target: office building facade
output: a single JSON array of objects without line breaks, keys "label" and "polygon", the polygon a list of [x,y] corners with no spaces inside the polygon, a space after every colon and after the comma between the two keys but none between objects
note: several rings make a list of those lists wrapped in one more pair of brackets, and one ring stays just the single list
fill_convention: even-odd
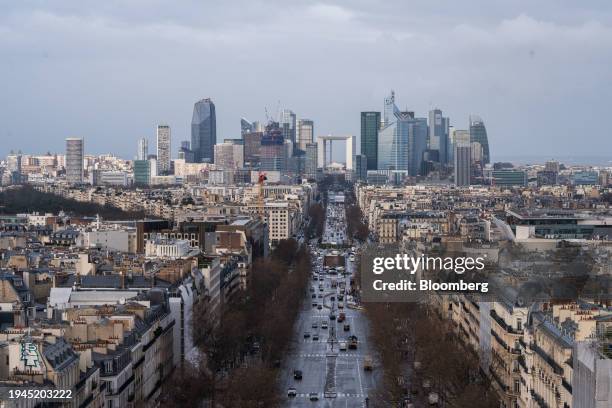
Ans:
[{"label": "office building facade", "polygon": [[306,151],[307,145],[314,143],[314,122],[309,119],[299,119],[297,127],[297,144],[296,148],[303,151]]},{"label": "office building facade", "polygon": [[380,112],[375,112],[361,112],[361,137],[360,141],[361,147],[361,154],[366,156],[367,160],[367,170],[374,170],[378,169],[378,144],[381,116]]},{"label": "office building facade", "polygon": [[447,165],[449,157],[448,151],[449,147],[449,118],[444,117],[440,109],[434,109],[429,112],[429,124],[428,145],[428,149],[438,151],[438,160],[440,164]]},{"label": "office building facade", "polygon": [[158,125],[156,133],[157,147],[157,154],[158,174],[169,174],[171,167],[171,131],[169,125]]},{"label": "office building facade", "polygon": [[83,183],[84,175],[84,138],[66,138],[66,180],[72,184],[78,184]]},{"label": "office building facade", "polygon": [[148,139],[146,138],[140,138],[138,142],[137,160],[146,160],[148,156]]},{"label": "office building facade", "polygon": [[295,145],[296,139],[296,114],[292,111],[288,109],[283,109],[280,115],[279,126],[281,130],[284,139],[290,141]]},{"label": "office building facade", "polygon": [[195,103],[192,120],[191,131],[191,149],[194,155],[194,161],[199,162],[214,163],[214,146],[216,143],[216,119],[215,106],[210,98],[205,98]]},{"label": "office building facade", "polygon": [[454,150],[454,178],[456,186],[469,186],[471,183],[471,146],[469,132],[465,131],[457,130],[455,131]]},{"label": "office building facade", "polygon": [[483,158],[482,162],[484,166],[485,165],[490,163],[490,154],[488,138],[486,128],[483,121],[479,116],[475,115],[470,115],[469,119],[470,127],[470,132],[471,142],[478,142],[482,146],[483,152]]}]

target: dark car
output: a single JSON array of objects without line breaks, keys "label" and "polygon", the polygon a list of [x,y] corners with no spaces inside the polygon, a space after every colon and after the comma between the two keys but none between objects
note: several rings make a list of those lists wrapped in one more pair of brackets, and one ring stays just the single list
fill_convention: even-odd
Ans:
[{"label": "dark car", "polygon": [[304,338],[309,338],[310,337],[310,333],[309,332],[305,332],[304,334]]},{"label": "dark car", "polygon": [[293,372],[294,378],[296,380],[302,380],[302,371],[300,370],[294,370],[294,374]]}]

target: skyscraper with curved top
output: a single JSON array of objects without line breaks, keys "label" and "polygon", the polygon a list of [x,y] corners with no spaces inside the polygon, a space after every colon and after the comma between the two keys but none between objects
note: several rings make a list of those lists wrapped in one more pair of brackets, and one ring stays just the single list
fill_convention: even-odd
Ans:
[{"label": "skyscraper with curved top", "polygon": [[203,162],[214,163],[214,146],[216,143],[216,121],[215,106],[210,98],[205,98],[195,103],[192,120],[191,133],[191,148],[193,152],[195,162]]},{"label": "skyscraper with curved top", "polygon": [[469,119],[470,125],[470,142],[477,142],[481,145],[483,153],[483,157],[482,164],[490,164],[490,158],[489,145],[488,141],[487,132],[483,120],[479,116],[475,115],[470,115]]}]

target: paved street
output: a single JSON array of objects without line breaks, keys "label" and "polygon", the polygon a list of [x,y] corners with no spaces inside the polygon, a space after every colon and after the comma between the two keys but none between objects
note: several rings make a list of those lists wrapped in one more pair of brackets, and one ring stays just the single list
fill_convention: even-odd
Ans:
[{"label": "paved street", "polygon": [[[374,358],[374,371],[365,371],[363,365],[365,356],[374,356],[367,342],[368,326],[365,317],[361,311],[348,307],[346,294],[343,301],[338,301],[338,295],[348,291],[350,287],[350,279],[353,269],[353,263],[349,261],[349,250],[344,254],[341,250],[339,255],[346,255],[346,274],[324,273],[323,259],[325,254],[332,254],[331,250],[324,251],[317,247],[313,245],[315,264],[313,275],[318,274],[318,280],[313,279],[309,291],[305,294],[307,298],[296,327],[294,339],[284,367],[282,376],[283,392],[285,397],[290,386],[295,388],[296,396],[286,398],[286,407],[363,407],[369,390],[373,388],[381,369],[377,365]],[[327,209],[323,242],[345,243],[346,238],[344,208],[343,204],[330,199]],[[340,342],[346,342],[351,334],[357,337],[357,349],[340,350]],[[302,380],[294,379],[294,370],[302,370]],[[346,320],[340,324],[337,320],[341,313],[346,314]],[[331,284],[335,279],[337,283],[336,288]],[[311,393],[316,394],[317,401],[310,401],[315,398]],[[334,315],[335,319],[330,319],[330,315]],[[345,331],[345,324],[349,325]]]}]

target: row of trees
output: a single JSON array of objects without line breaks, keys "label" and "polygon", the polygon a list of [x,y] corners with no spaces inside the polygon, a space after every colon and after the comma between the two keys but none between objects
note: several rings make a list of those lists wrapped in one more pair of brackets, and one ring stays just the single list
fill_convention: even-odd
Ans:
[{"label": "row of trees", "polygon": [[249,286],[245,294],[234,303],[224,305],[222,316],[215,320],[204,305],[198,306],[194,314],[194,341],[204,357],[196,364],[188,363],[182,368],[177,370],[165,391],[165,406],[195,406],[207,401],[213,408],[217,405],[228,407],[276,407],[281,403],[278,381],[280,362],[293,336],[293,327],[300,310],[311,271],[310,253],[305,245],[299,246],[295,240],[281,241],[270,258],[256,261],[253,266]]},{"label": "row of trees", "polygon": [[28,212],[32,212],[51,213],[56,214],[62,211],[79,216],[93,216],[100,215],[103,219],[124,220],[130,220],[144,218],[144,212],[127,212],[112,206],[102,206],[94,203],[82,202],[66,198],[49,193],[39,191],[27,185],[18,188],[10,189],[0,193],[0,214],[12,214]]},{"label": "row of trees", "polygon": [[309,219],[309,223],[306,229],[306,237],[310,238],[321,237],[323,233],[325,220],[325,209],[320,203],[316,203],[311,205],[308,212]]},{"label": "row of trees", "polygon": [[379,353],[383,370],[383,381],[371,397],[371,407],[385,407],[398,406],[407,396],[424,402],[430,391],[436,392],[446,407],[461,407],[486,408],[499,406],[499,402],[489,382],[479,369],[479,356],[456,335],[451,323],[423,305],[415,303],[367,303],[366,313],[371,325],[371,337]]}]

